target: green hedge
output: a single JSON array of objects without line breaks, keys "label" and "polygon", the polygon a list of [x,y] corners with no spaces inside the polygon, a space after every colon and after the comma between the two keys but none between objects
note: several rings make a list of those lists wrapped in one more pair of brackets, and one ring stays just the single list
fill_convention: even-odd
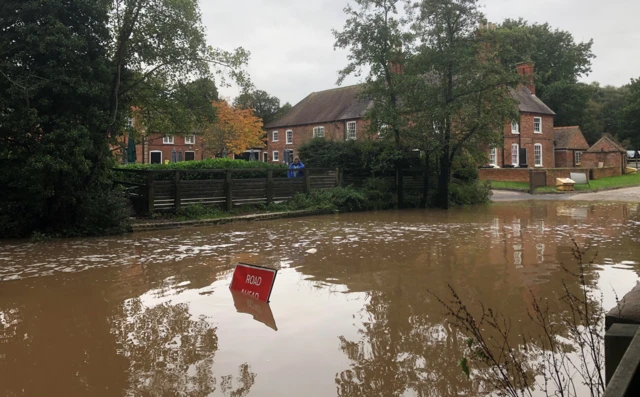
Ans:
[{"label": "green hedge", "polygon": [[227,159],[229,158],[218,158],[214,159],[208,159],[196,161],[191,161],[171,162],[167,164],[129,164],[120,166],[119,168],[141,170],[182,170],[205,169],[231,169],[254,168],[274,169],[287,168],[285,165],[277,163]]},{"label": "green hedge", "polygon": [[[236,160],[225,158],[217,158],[195,161],[190,161],[174,162],[166,164],[131,164],[123,165],[118,168],[122,169],[152,171],[153,170],[169,170],[184,171],[206,169],[262,169],[266,170],[270,169],[283,170],[282,173],[288,168],[283,164],[241,160]],[[190,172],[183,174],[181,178],[187,180],[223,179],[226,176],[222,173],[206,173]],[[145,183],[146,179],[145,175],[139,175],[128,173],[117,173],[121,175],[117,179],[129,182],[134,182]],[[234,173],[233,179],[262,178],[266,177],[266,171],[259,171],[252,172]],[[154,176],[155,180],[172,180],[174,177],[172,173],[159,173]],[[275,176],[283,176],[279,174]]]}]

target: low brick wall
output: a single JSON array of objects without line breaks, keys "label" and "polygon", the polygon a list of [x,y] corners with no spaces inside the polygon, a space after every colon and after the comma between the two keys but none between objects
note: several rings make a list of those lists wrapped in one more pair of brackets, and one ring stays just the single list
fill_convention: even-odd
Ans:
[{"label": "low brick wall", "polygon": [[590,179],[595,180],[608,177],[616,176],[620,176],[621,174],[621,168],[617,167],[607,167],[603,168],[593,168],[589,171],[591,172]]},{"label": "low brick wall", "polygon": [[[597,179],[615,175],[615,167],[610,167],[599,169],[591,169],[576,167],[571,168],[547,168],[543,169],[546,173],[546,182],[547,186],[556,186],[556,178],[569,178],[571,173],[586,173],[589,179]],[[516,182],[520,182],[529,183],[529,169],[521,168],[503,168],[497,169],[483,168],[479,170],[479,180],[486,180]]]},{"label": "low brick wall", "polygon": [[483,168],[479,170],[479,179],[484,181],[485,180],[499,181],[516,182],[522,182],[529,183],[529,173],[528,169],[522,168]]},{"label": "low brick wall", "polygon": [[546,173],[547,186],[556,186],[556,178],[569,178],[571,173],[581,173],[586,174],[589,179],[589,170],[584,168],[555,168],[553,169],[545,169]]}]

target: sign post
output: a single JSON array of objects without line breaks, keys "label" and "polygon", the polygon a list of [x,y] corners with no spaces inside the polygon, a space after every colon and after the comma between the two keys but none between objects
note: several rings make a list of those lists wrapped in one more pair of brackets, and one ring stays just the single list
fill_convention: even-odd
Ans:
[{"label": "sign post", "polygon": [[269,302],[269,298],[275,281],[277,270],[243,263],[237,264],[234,272],[230,289],[234,291],[238,291],[244,294],[264,302]]}]

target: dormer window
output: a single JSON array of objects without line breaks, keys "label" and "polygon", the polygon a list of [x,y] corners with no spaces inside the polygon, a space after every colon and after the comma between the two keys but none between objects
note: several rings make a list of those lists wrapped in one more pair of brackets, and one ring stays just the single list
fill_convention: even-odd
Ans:
[{"label": "dormer window", "polygon": [[516,121],[514,119],[511,123],[511,129],[513,134],[519,134],[520,132],[519,127],[519,123]]}]

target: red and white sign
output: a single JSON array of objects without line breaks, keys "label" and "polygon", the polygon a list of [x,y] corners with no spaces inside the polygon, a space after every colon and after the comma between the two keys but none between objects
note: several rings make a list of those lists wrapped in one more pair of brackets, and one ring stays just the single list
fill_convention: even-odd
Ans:
[{"label": "red and white sign", "polygon": [[277,272],[277,270],[248,264],[238,263],[234,272],[230,289],[243,293],[261,301],[268,302],[274,283]]}]

